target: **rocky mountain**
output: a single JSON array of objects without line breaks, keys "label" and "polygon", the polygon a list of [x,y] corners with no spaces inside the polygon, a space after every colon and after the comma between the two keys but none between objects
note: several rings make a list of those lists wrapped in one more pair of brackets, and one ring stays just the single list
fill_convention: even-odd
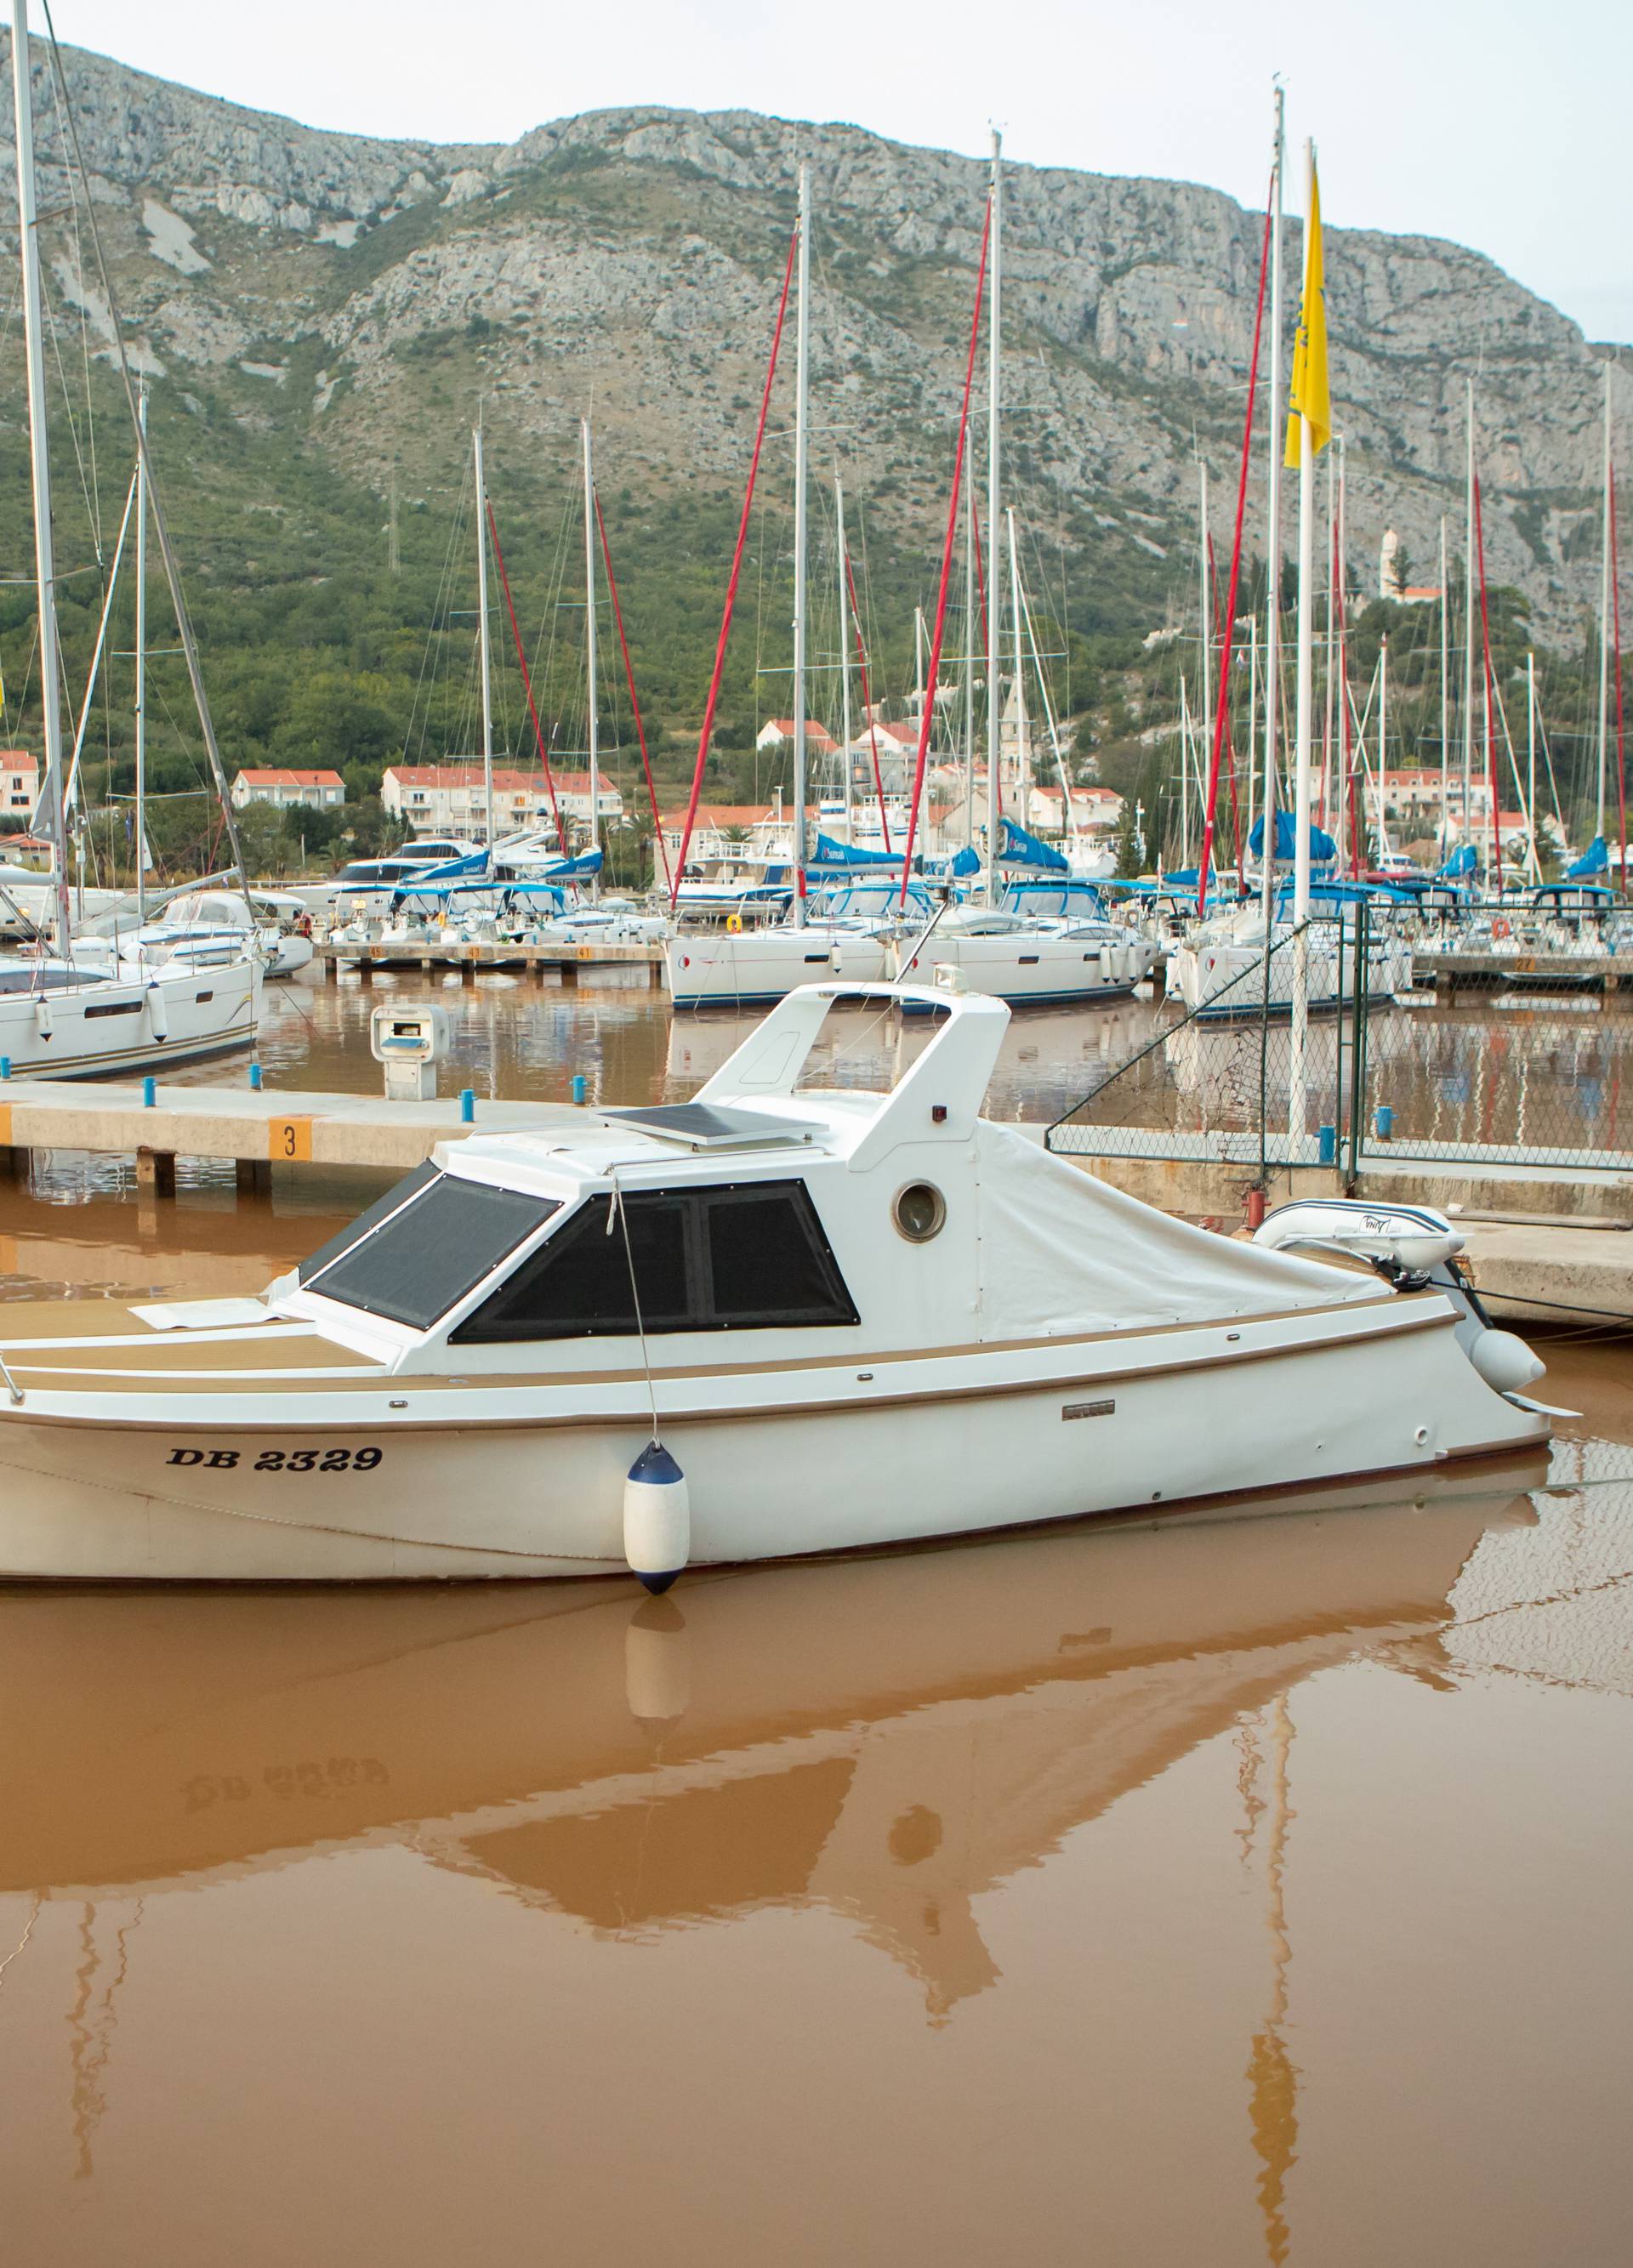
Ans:
[{"label": "rocky mountain", "polygon": [[[322,133],[197,94],[78,50],[64,50],[68,86],[132,342],[159,394],[249,436],[274,434],[314,481],[351,483],[383,497],[395,466],[407,490],[456,477],[463,430],[481,394],[495,451],[569,471],[577,417],[593,402],[604,480],[637,499],[739,494],[802,158],[812,163],[817,218],[812,407],[819,462],[839,453],[884,539],[932,563],[944,504],[986,188],[982,165],[838,125],[639,108],[545,123],[508,146],[443,147]],[[1198,443],[1211,463],[1219,541],[1227,548],[1263,219],[1207,188],[1016,166],[1006,176],[1005,369],[1019,502],[1053,521],[1087,587],[1139,592],[1149,621],[1187,575]],[[1369,590],[1385,526],[1399,529],[1414,579],[1433,580],[1440,515],[1460,539],[1465,380],[1474,376],[1491,578],[1521,586],[1555,638],[1573,643],[1595,589],[1602,350],[1479,254],[1447,243],[1328,226],[1326,264],[1335,404],[1348,449],[1352,570]],[[51,291],[106,341],[112,332],[82,244],[61,220],[51,234]],[[32,61],[45,205],[68,202],[62,124],[41,41]],[[1296,225],[1286,246],[1289,324],[1297,311],[1300,249]],[[10,143],[0,152],[0,195],[15,202]]]}]

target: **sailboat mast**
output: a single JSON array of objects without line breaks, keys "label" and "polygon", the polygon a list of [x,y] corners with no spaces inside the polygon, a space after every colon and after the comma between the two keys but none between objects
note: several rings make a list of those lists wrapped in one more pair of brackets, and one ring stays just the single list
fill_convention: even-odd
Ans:
[{"label": "sailboat mast", "polygon": [[809,165],[802,165],[799,176],[798,290],[796,345],[795,482],[794,650],[793,864],[794,868],[794,922],[797,928],[805,926],[807,756],[806,707],[807,557],[810,188]]},{"label": "sailboat mast", "polygon": [[1258,616],[1256,609],[1249,617],[1249,694],[1247,744],[1248,756],[1246,777],[1248,805],[1245,831],[1238,844],[1238,888],[1245,894],[1247,839],[1251,835],[1255,814],[1258,777],[1253,757],[1258,745],[1259,662]]},{"label": "sailboat mast", "polygon": [[59,928],[58,948],[66,953],[68,943],[68,888],[58,644],[47,423],[45,364],[26,0],[12,0],[12,63],[27,399],[30,434],[45,770],[34,821],[53,844]]},{"label": "sailboat mast", "polygon": [[1281,478],[1282,447],[1283,373],[1282,217],[1285,153],[1283,89],[1275,86],[1271,247],[1267,520],[1267,611],[1265,666],[1265,736],[1262,812],[1261,898],[1267,939],[1273,913],[1280,706]]},{"label": "sailboat mast", "polygon": [[975,557],[979,531],[972,483],[966,516],[964,615],[966,654],[964,678],[964,757],[965,784],[964,841],[972,849],[974,838],[975,726],[976,612]]},{"label": "sailboat mast", "polygon": [[1443,513],[1439,525],[1440,619],[1440,804],[1441,807],[1440,854],[1443,864],[1449,855],[1448,762],[1449,753],[1450,707],[1449,589],[1446,517]]},{"label": "sailboat mast", "polygon": [[1605,364],[1605,389],[1602,466],[1602,564],[1598,698],[1598,751],[1595,833],[1601,837],[1604,832],[1608,746],[1609,652],[1612,632],[1611,468],[1612,458],[1611,411],[1611,364]]},{"label": "sailboat mast", "polygon": [[[1208,482],[1207,464],[1199,453],[1199,541],[1200,647],[1201,701],[1198,724],[1199,756],[1206,774],[1215,720],[1212,681],[1212,618],[1208,549]],[[1208,823],[1208,813],[1204,807],[1200,822],[1205,830]]]},{"label": "sailboat mast", "polygon": [[1339,467],[1343,457],[1341,441],[1329,458],[1327,490],[1327,524],[1328,527],[1321,784],[1319,824],[1338,835],[1340,870],[1342,865],[1342,824],[1344,790],[1334,767],[1334,695],[1336,650],[1335,608],[1337,578],[1340,570],[1339,512]]},{"label": "sailboat mast", "polygon": [[[145,925],[146,917],[145,798],[146,794],[146,590],[147,485],[145,449],[139,448],[137,472],[137,522],[135,626],[135,764],[136,890],[138,927]],[[145,380],[139,395],[138,420],[142,435],[145,439],[148,401]]]},{"label": "sailboat mast", "polygon": [[1533,879],[1539,883],[1542,880],[1536,815],[1536,778],[1535,770],[1536,716],[1534,652],[1528,649],[1526,665],[1528,828],[1531,842],[1531,861]]},{"label": "sailboat mast", "polygon": [[1020,824],[1026,829],[1031,826],[1030,801],[1031,768],[1024,690],[1022,606],[1018,570],[1018,550],[1013,507],[1005,509],[1009,552],[1014,659],[1014,692],[1016,724],[1016,798],[1020,809]]},{"label": "sailboat mast", "polygon": [[489,617],[488,609],[486,498],[482,427],[479,422],[473,433],[476,501],[478,543],[478,621],[481,690],[484,816],[487,848],[491,858],[495,838]]},{"label": "sailboat mast", "polygon": [[988,905],[997,902],[996,861],[999,846],[999,802],[1001,749],[1001,701],[999,681],[1000,607],[998,573],[1001,497],[1000,368],[1001,327],[1001,135],[994,129],[992,135],[988,404],[987,592],[986,656],[987,689],[987,792],[986,895]]},{"label": "sailboat mast", "polygon": [[850,754],[852,732],[849,667],[849,626],[846,588],[846,548],[842,479],[836,467],[834,480],[836,518],[836,550],[839,609],[839,664],[840,684],[841,755],[843,776],[844,839],[847,844],[853,841],[853,793]]},{"label": "sailboat mast", "polygon": [[1379,674],[1378,764],[1377,785],[1377,849],[1381,858],[1390,848],[1387,839],[1385,778],[1387,762],[1388,659],[1387,634],[1380,639]]},{"label": "sailboat mast", "polygon": [[1472,843],[1474,837],[1472,807],[1472,786],[1475,727],[1474,677],[1475,536],[1474,533],[1474,405],[1472,379],[1467,383],[1466,439],[1466,585],[1464,614],[1465,659],[1463,676],[1462,806],[1464,840]]},{"label": "sailboat mast", "polygon": [[[600,791],[598,734],[596,588],[595,546],[595,499],[591,429],[587,417],[581,421],[587,591],[586,600],[587,748],[590,812],[590,851],[599,849],[599,806]],[[599,876],[592,873],[591,896],[599,895]]]}]

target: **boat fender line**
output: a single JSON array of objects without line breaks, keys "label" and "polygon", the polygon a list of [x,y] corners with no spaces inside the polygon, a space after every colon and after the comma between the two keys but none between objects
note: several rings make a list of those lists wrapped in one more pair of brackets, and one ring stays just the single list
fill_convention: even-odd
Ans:
[{"label": "boat fender line", "polygon": [[147,998],[151,1027],[155,1039],[163,1042],[169,1037],[167,1004],[162,988],[157,980],[151,980],[147,987]]},{"label": "boat fender line", "polygon": [[624,1554],[632,1572],[649,1593],[658,1596],[666,1592],[686,1565],[691,1543],[689,1494],[685,1478],[676,1461],[655,1437],[648,1442],[628,1472],[624,1489],[623,1527]]}]

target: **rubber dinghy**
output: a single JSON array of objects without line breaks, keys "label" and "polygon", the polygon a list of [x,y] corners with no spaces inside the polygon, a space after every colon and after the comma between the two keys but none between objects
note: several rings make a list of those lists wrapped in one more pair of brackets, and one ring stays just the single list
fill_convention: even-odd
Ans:
[{"label": "rubber dinghy", "polygon": [[[11,1578],[315,1580],[566,1576],[635,1569],[656,1586],[686,1565],[831,1551],[1444,1463],[1545,1440],[1550,1416],[1518,1392],[1541,1368],[1520,1341],[1489,1329],[1458,1281],[1450,1226],[1414,1210],[1400,1235],[1349,1233],[1342,1207],[1304,1215],[1286,1233],[1325,1255],[1233,1241],[1187,1226],[1121,1195],[980,1113],[1009,1012],[950,979],[936,988],[815,984],[784,999],[687,1104],[623,1110],[542,1109],[537,1130],[452,1142],[261,1298],[174,1304],[43,1303],[7,1307],[0,1393],[0,1572]],[[801,1086],[828,1012],[841,1000],[900,1001],[939,1014],[932,1039],[888,1094]]]}]

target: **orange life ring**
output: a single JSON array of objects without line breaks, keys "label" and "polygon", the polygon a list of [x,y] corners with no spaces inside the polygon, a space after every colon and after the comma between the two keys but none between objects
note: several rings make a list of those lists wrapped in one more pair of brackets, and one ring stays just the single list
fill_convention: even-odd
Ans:
[{"label": "orange life ring", "polygon": [[1496,939],[1505,939],[1512,933],[1510,921],[1504,917],[1498,916],[1494,918],[1492,924],[1492,937]]}]

